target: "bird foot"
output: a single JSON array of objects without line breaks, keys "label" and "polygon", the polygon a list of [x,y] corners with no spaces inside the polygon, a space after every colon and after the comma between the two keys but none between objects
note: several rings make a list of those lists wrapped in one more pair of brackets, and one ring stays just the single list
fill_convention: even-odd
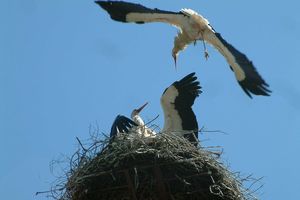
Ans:
[{"label": "bird foot", "polygon": [[205,50],[204,55],[205,59],[208,60],[209,56],[209,54],[207,50]]}]

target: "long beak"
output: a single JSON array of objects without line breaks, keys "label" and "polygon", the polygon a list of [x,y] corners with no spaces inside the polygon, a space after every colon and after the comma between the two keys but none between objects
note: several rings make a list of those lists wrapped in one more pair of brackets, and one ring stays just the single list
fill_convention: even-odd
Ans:
[{"label": "long beak", "polygon": [[175,70],[177,70],[177,55],[174,55],[173,57],[175,65]]},{"label": "long beak", "polygon": [[139,114],[144,108],[145,107],[147,106],[148,102],[145,103],[145,104],[140,107],[141,108],[136,109]]},{"label": "long beak", "polygon": [[194,41],[194,46],[196,46],[197,42],[197,40]]}]

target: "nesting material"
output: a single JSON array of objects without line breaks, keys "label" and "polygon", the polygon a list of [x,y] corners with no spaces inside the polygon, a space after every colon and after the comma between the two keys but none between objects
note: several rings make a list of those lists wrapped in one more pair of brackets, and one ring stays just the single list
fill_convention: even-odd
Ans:
[{"label": "nesting material", "polygon": [[222,164],[219,159],[220,153],[211,151],[204,148],[197,148],[185,139],[174,135],[163,134],[159,134],[154,138],[143,138],[134,133],[128,133],[132,136],[121,134],[111,140],[95,142],[91,147],[75,154],[71,163],[71,169],[68,175],[67,180],[58,199],[65,200],[99,200],[103,199],[112,200],[134,200],[138,199],[157,200],[180,199],[223,200],[255,199],[243,189],[241,181]]}]

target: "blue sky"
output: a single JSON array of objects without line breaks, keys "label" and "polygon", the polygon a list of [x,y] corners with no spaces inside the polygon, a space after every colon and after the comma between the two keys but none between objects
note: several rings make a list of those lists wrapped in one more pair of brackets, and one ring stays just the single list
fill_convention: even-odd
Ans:
[{"label": "blue sky", "polygon": [[160,115],[156,123],[162,126],[163,122],[159,99],[161,94],[167,86],[191,72],[196,72],[204,91],[196,101],[194,108],[200,125],[209,130],[221,130],[229,134],[205,133],[199,136],[204,146],[219,145],[224,148],[223,160],[233,170],[263,178],[264,187],[259,191],[259,199],[300,199],[299,189],[300,149],[300,86],[299,82],[300,22],[299,2],[290,0],[272,2],[255,0],[249,1],[228,0],[192,1],[135,1],[147,6],[176,11],[185,7],[194,9],[206,17],[212,25],[227,41],[246,54],[254,63],[260,73],[269,84],[273,92],[271,97],[260,97],[248,98],[240,88],[223,57],[213,48],[209,46],[210,59],[204,60],[202,44],[191,46],[179,55],[178,70],[175,72],[171,51],[177,30],[169,25],[156,23],[143,25],[125,24],[112,21],[107,14],[91,1],[5,0],[0,2],[0,156],[0,194],[3,199],[46,199],[44,195],[38,196],[33,195],[38,191],[48,190],[55,178],[50,170],[49,163],[54,159],[61,158],[62,154],[71,155],[77,148],[76,136],[84,140],[89,137],[89,126],[98,124],[102,132],[108,133],[113,120],[117,114],[129,115],[132,109],[148,101],[149,105],[142,114],[146,121]]}]

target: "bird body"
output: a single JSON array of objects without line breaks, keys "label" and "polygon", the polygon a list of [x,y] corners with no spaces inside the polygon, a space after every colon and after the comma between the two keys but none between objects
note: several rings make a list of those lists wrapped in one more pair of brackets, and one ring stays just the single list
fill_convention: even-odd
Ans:
[{"label": "bird body", "polygon": [[186,138],[197,147],[198,141],[198,124],[195,113],[193,112],[192,107],[196,98],[198,97],[201,92],[200,89],[201,89],[200,84],[197,80],[195,73],[191,73],[180,80],[175,82],[167,88],[164,92],[161,97],[161,105],[163,109],[164,115],[164,125],[162,131],[163,134],[167,134],[172,133]]},{"label": "bird body", "polygon": [[131,119],[138,125],[137,132],[137,133],[143,137],[155,137],[156,133],[155,131],[146,126],[143,120],[140,116],[139,114],[145,107],[148,103],[145,103],[144,105],[137,109],[134,109],[131,114]]},{"label": "bird body", "polygon": [[110,138],[113,138],[120,134],[129,134],[127,137],[127,139],[129,139],[133,137],[135,137],[131,135],[134,134],[141,136],[139,137],[148,138],[152,138],[156,136],[156,133],[152,130],[145,126],[145,125],[141,117],[134,116],[134,117],[132,120],[122,115],[118,115],[115,119],[112,125],[110,134]]},{"label": "bird body", "polygon": [[172,55],[176,63],[179,52],[185,49],[189,44],[194,43],[198,40],[202,40],[204,45],[205,53],[206,58],[209,56],[206,50],[205,43],[206,42],[210,44],[215,48],[223,55],[233,72],[239,84],[247,95],[252,98],[251,94],[269,96],[271,92],[268,88],[269,86],[262,78],[256,70],[252,62],[248,59],[246,55],[240,52],[225,40],[223,38],[220,33],[217,33],[210,24],[206,18],[191,9],[183,9],[178,12],[166,11],[155,8],[154,10],[138,4],[120,1],[97,1],[95,2],[108,12],[113,20],[124,22],[132,22],[140,24],[151,22],[164,22],[175,26],[180,30],[174,40],[174,46],[172,50]]},{"label": "bird body", "polygon": [[[195,113],[193,112],[192,107],[196,98],[198,97],[201,92],[200,89],[201,89],[200,84],[195,75],[195,73],[191,73],[180,80],[175,82],[167,88],[166,88],[161,97],[161,105],[163,110],[164,116],[164,125],[161,134],[174,134],[178,136],[181,136],[187,139],[196,146],[198,145],[198,124]],[[156,132],[145,125],[144,121],[139,115],[141,111],[145,108],[148,103],[146,103],[138,108],[133,110],[131,114],[131,119],[121,115],[117,116],[112,126],[110,136],[111,138],[121,133],[135,133],[142,137],[147,138],[152,138],[156,137]]]}]

